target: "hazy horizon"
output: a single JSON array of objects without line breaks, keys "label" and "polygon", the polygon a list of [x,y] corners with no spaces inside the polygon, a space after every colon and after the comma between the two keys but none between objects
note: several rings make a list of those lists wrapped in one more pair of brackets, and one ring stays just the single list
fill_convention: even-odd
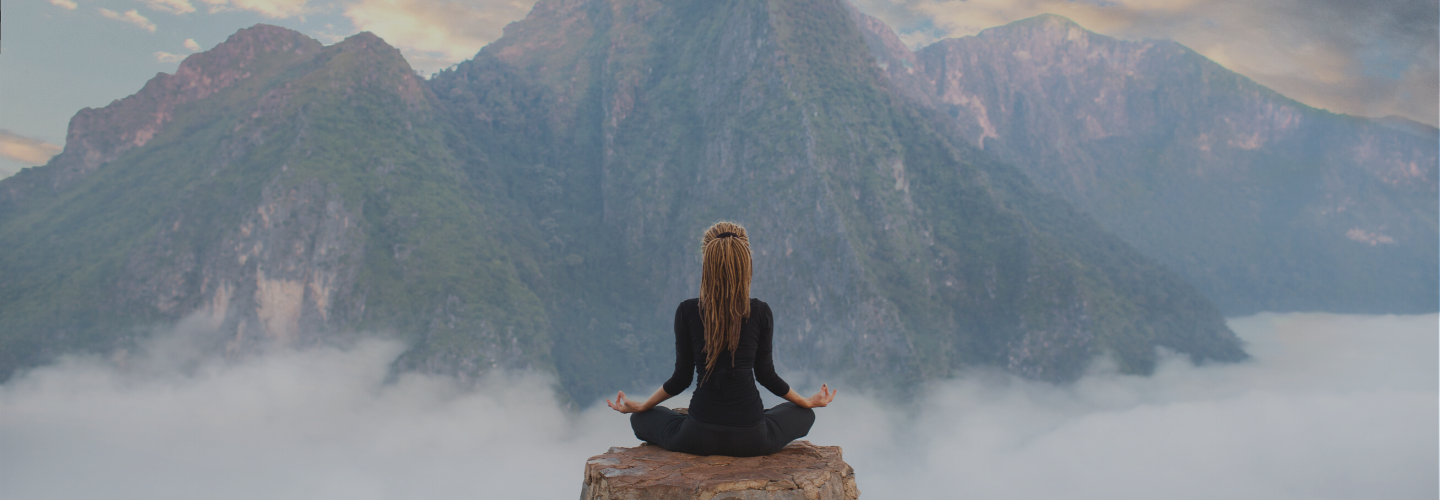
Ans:
[{"label": "hazy horizon", "polygon": [[[1179,356],[1167,355],[1152,377],[1124,376],[1101,364],[1076,383],[1053,385],[982,370],[928,385],[914,411],[886,407],[881,398],[845,387],[806,439],[818,444],[843,446],[865,498],[1213,498],[1435,498],[1437,494],[1437,325],[1440,315],[1366,316],[1314,313],[1265,314],[1229,320],[1255,359],[1234,365],[1194,366]],[[595,401],[577,413],[562,408],[546,375],[493,373],[469,387],[449,377],[407,373],[386,384],[388,365],[404,349],[398,342],[368,338],[350,346],[279,351],[233,360],[202,354],[187,341],[195,336],[193,323],[157,336],[124,360],[74,355],[18,375],[0,386],[0,481],[15,498],[406,498],[469,495],[512,498],[574,497],[580,489],[584,459],[614,446],[636,446],[626,419]],[[787,374],[800,390],[813,391],[814,376]]]}]

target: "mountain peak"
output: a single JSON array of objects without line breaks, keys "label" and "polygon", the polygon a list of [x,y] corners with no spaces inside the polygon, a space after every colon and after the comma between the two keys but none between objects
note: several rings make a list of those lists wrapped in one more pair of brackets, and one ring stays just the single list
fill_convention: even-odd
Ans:
[{"label": "mountain peak", "polygon": [[338,47],[345,48],[367,47],[376,46],[392,48],[388,43],[370,31],[365,31],[349,36],[337,44]]},{"label": "mountain peak", "polygon": [[1063,16],[1051,13],[1045,13],[1011,23],[1008,25],[1023,26],[1032,25],[1039,26],[1050,29],[1076,27],[1082,27],[1068,18]]},{"label": "mountain peak", "polygon": [[1434,138],[1440,132],[1437,128],[1427,124],[1421,123],[1399,115],[1389,115],[1384,117],[1370,119],[1374,122],[1384,127],[1400,131],[1420,137]]},{"label": "mountain peak", "polygon": [[287,46],[294,46],[312,44],[319,44],[315,40],[297,31],[282,27],[268,24],[259,23],[239,30],[217,47],[234,46],[249,46],[267,48],[273,50],[282,49]]},{"label": "mountain peak", "polygon": [[175,75],[179,76],[189,70],[217,69],[229,67],[242,66],[262,55],[291,52],[297,55],[312,53],[323,48],[323,44],[299,32],[278,26],[263,24],[258,24],[240,30],[212,49],[187,57]]},{"label": "mountain peak", "polygon": [[[1089,37],[1096,34],[1070,19],[1056,14],[1045,13],[1006,24],[985,29],[979,32],[975,37],[987,38],[996,37],[1019,37],[1023,39],[1076,40]],[[942,40],[941,42],[949,42],[972,37],[962,37]]]},{"label": "mountain peak", "polygon": [[256,60],[265,56],[289,53],[296,55],[309,55],[324,48],[320,42],[294,30],[272,25],[257,24],[251,27],[242,29],[212,49],[187,57],[174,74],[168,79],[158,76],[146,85],[147,90],[154,85],[176,85],[198,91],[201,95],[195,97],[200,98],[211,94],[219,88],[201,89],[196,87],[226,87],[235,80],[249,74]]},{"label": "mountain peak", "polygon": [[964,40],[981,39],[993,40],[1002,39],[1018,44],[1028,44],[1039,43],[1044,45],[1067,44],[1073,42],[1084,43],[1095,39],[1112,40],[1114,39],[1094,32],[1063,16],[1046,13],[982,30],[976,35],[942,39],[933,44],[919,50],[923,51],[932,47],[939,49],[943,47],[968,43]]},{"label": "mountain peak", "polygon": [[311,55],[324,48],[323,44],[299,32],[273,25],[259,24],[238,31],[225,41],[209,50],[191,55],[182,61],[174,74],[158,73],[136,94],[114,101],[101,109],[84,108],[71,119],[64,151],[52,159],[49,181],[50,188],[58,190],[77,181],[130,149],[143,146],[158,134],[179,106],[208,97],[271,67],[274,63]]},{"label": "mountain peak", "polygon": [[366,59],[370,64],[379,65],[389,68],[402,68],[406,72],[413,73],[409,63],[399,50],[371,32],[366,31],[350,36],[329,48],[341,52],[363,53],[362,57]]},{"label": "mountain peak", "polygon": [[1016,32],[1036,32],[1056,34],[1074,37],[1076,32],[1087,35],[1093,33],[1070,19],[1056,14],[1046,13],[980,31],[980,36]]}]

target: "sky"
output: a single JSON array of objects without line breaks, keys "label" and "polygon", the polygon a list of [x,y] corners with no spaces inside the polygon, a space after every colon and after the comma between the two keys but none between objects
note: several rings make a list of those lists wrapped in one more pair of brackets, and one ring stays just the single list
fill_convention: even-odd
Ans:
[{"label": "sky", "polygon": [[[501,35],[504,25],[524,17],[535,0],[13,0],[0,4],[0,154],[0,177],[45,161],[63,147],[68,121],[80,108],[99,107],[134,93],[159,72],[172,73],[186,55],[213,47],[241,28],[264,22],[295,29],[328,44],[362,31],[371,31],[401,49],[414,68],[426,75],[467,59]],[[1440,116],[1440,0],[1395,0],[1380,2],[1338,0],[853,0],[858,8],[892,25],[906,42],[916,48],[944,38],[972,35],[983,29],[1048,12],[1063,15],[1096,32],[1126,39],[1169,38],[1184,44],[1223,65],[1301,102],[1338,112],[1374,117],[1397,115],[1434,126]]]},{"label": "sky", "polygon": [[[1440,493],[1440,382],[1437,378],[1437,316],[1354,316],[1327,314],[1264,314],[1229,320],[1254,359],[1239,364],[1194,366],[1181,356],[1165,355],[1153,377],[1123,376],[1101,363],[1075,383],[1056,385],[978,371],[929,384],[913,407],[840,385],[835,402],[820,410],[808,439],[817,444],[842,446],[864,498],[1106,499],[1435,499]],[[613,446],[636,446],[627,418],[594,401],[577,413],[563,410],[552,389],[554,380],[531,373],[493,373],[469,387],[447,377],[410,373],[386,383],[387,369],[404,346],[378,337],[345,346],[290,350],[231,360],[207,356],[191,343],[206,320],[183,321],[124,358],[73,357],[23,373],[0,385],[0,483],[13,499],[250,499],[573,498],[580,492],[584,460]],[[792,373],[785,376],[798,389],[815,390],[820,380]],[[626,392],[645,394],[654,387],[629,387]],[[683,393],[671,406],[685,406]]]}]

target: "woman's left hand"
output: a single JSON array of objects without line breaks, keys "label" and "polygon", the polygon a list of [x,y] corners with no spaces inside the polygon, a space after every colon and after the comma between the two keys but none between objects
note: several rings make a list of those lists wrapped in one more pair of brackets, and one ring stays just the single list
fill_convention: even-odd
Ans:
[{"label": "woman's left hand", "polygon": [[808,408],[826,407],[835,397],[838,391],[833,391],[828,389],[828,384],[822,384],[821,390],[806,400],[809,403]]},{"label": "woman's left hand", "polygon": [[636,413],[646,411],[650,408],[644,408],[644,404],[635,402],[627,399],[623,391],[619,391],[614,403],[606,399],[607,404],[613,409],[621,413]]}]

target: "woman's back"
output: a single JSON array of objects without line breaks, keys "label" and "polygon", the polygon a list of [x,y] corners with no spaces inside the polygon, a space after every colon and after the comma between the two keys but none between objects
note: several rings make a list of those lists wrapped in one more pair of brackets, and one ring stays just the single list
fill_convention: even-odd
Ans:
[{"label": "woman's back", "polygon": [[783,397],[791,390],[787,383],[776,374],[773,361],[773,321],[770,309],[765,302],[751,298],[750,303],[751,315],[742,324],[738,346],[734,351],[722,351],[712,371],[706,372],[704,326],[697,299],[686,300],[677,307],[675,319],[676,355],[675,371],[663,387],[667,393],[677,394],[690,385],[692,377],[697,374],[700,381],[692,396],[689,413],[699,421],[725,425],[749,425],[762,420],[765,409],[755,385],[756,380],[776,396]]}]

